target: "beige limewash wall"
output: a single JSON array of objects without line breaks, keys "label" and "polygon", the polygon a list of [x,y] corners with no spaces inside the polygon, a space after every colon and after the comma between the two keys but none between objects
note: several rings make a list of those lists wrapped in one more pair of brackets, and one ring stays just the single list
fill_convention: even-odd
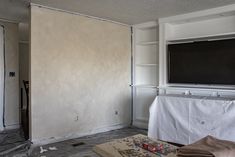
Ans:
[{"label": "beige limewash wall", "polygon": [[52,140],[68,138],[90,134],[111,129],[130,124],[131,112],[131,92],[129,87],[131,75],[131,32],[130,27],[77,15],[32,6],[31,9],[31,44],[30,61],[31,68],[30,72],[31,86],[31,136],[33,142],[41,142],[45,140]]}]

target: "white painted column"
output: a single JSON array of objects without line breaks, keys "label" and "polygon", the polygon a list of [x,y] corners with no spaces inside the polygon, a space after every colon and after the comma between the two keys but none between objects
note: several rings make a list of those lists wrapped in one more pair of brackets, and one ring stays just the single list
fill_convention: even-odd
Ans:
[{"label": "white painted column", "polygon": [[4,129],[3,122],[3,115],[4,111],[3,113],[4,107],[3,109],[4,99],[4,30],[3,26],[0,26],[0,130],[3,130]]}]

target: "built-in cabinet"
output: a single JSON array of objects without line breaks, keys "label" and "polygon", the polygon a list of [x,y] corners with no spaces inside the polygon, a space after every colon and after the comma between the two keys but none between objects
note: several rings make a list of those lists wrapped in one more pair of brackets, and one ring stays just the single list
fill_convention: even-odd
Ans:
[{"label": "built-in cabinet", "polygon": [[185,84],[174,84],[168,83],[168,79],[167,77],[168,71],[167,64],[167,45],[174,43],[180,43],[200,41],[227,39],[234,38],[235,36],[235,5],[231,5],[222,7],[195,12],[169,17],[164,18],[160,18],[158,23],[159,25],[159,39],[160,43],[159,48],[159,83],[159,94],[178,94],[207,96],[222,97],[235,97],[235,88],[232,84],[231,86],[213,85]]},{"label": "built-in cabinet", "polygon": [[132,61],[133,66],[132,70],[133,82],[132,86],[133,90],[133,125],[142,128],[147,128],[148,124],[149,112],[149,107],[158,93],[157,89],[159,80],[159,55],[158,51],[159,47],[158,46],[159,42],[158,41],[159,37],[158,33],[159,31],[158,27],[157,22],[149,22],[133,26],[133,63]]}]

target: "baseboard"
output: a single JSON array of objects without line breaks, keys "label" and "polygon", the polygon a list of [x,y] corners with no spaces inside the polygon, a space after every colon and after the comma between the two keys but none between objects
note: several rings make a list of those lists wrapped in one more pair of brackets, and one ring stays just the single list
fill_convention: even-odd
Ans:
[{"label": "baseboard", "polygon": [[116,125],[108,126],[96,128],[86,132],[87,133],[72,133],[68,135],[62,137],[58,137],[43,139],[41,139],[37,140],[39,139],[32,140],[33,145],[32,146],[34,147],[42,145],[51,144],[49,143],[54,143],[67,140],[72,139],[73,139],[85,136],[92,135],[99,133],[105,132],[118,129],[124,128],[130,126],[130,124],[118,124]]},{"label": "baseboard", "polygon": [[19,129],[20,128],[20,124],[15,124],[11,125],[6,125],[4,129],[4,130],[8,130]]},{"label": "baseboard", "polygon": [[138,128],[144,129],[148,129],[148,122],[139,120],[134,120],[132,125]]}]

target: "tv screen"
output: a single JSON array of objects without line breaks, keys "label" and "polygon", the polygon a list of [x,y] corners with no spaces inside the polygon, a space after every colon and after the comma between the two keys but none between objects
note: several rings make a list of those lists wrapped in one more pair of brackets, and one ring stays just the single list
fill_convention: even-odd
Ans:
[{"label": "tv screen", "polygon": [[168,44],[168,83],[194,84],[220,85],[235,85],[235,39],[225,39],[227,40],[205,41],[188,43],[172,44]]}]

